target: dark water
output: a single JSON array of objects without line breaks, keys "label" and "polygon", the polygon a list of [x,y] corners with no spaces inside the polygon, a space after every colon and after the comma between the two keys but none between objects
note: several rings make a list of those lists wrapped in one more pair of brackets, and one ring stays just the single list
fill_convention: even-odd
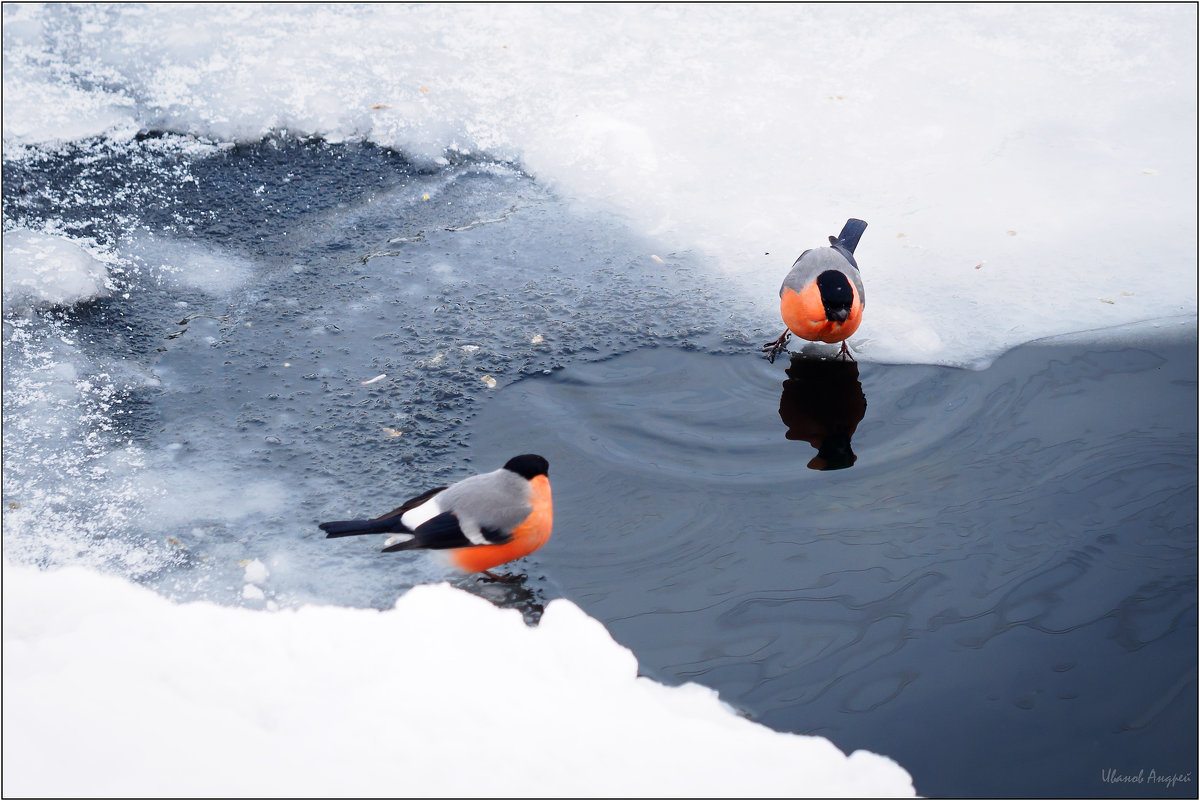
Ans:
[{"label": "dark water", "polygon": [[[554,539],[534,557],[539,569],[637,654],[644,673],[669,682],[697,681],[776,729],[825,735],[846,750],[865,748],[892,756],[912,773],[918,793],[933,796],[1196,796],[1197,508],[1196,345],[1187,343],[1140,347],[1031,345],[1013,351],[982,372],[933,367],[786,362],[663,349],[643,350],[514,384],[485,407],[470,427],[476,463],[497,463],[521,449],[549,457],[556,502]],[[1175,786],[1104,783],[1107,771],[1191,775]],[[845,469],[810,469],[846,463],[845,433],[856,461]],[[832,438],[831,460],[817,453]]]},{"label": "dark water", "polygon": [[[472,160],[425,172],[381,148],[280,139],[207,153],[169,136],[120,145],[91,143],[4,166],[4,225],[54,229],[91,238],[114,254],[112,295],[74,308],[4,316],[4,555],[42,565],[83,562],[125,575],[173,598],[245,605],[327,603],[387,608],[412,584],[448,577],[425,558],[378,553],[378,542],[323,540],[316,521],[383,511],[421,490],[532,450],[550,457],[556,504],[555,538],[524,564],[528,580],[513,589],[459,584],[529,613],[559,594],[578,603],[635,651],[645,672],[664,681],[699,681],[775,729],[825,734],[845,750],[867,748],[896,758],[924,795],[1196,795],[1196,343],[1136,347],[1023,346],[981,373],[921,366],[766,364],[756,346],[778,334],[774,320],[756,320],[715,267],[693,252],[665,253],[619,218],[573,207],[511,165]],[[1193,774],[1171,788],[1101,782],[1108,771]],[[270,569],[259,600],[243,597],[243,565],[257,558]]]}]

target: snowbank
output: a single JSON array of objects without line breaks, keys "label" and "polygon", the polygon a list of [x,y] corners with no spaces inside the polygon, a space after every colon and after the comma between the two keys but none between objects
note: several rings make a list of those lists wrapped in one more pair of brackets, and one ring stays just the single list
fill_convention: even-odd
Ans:
[{"label": "snowbank", "polygon": [[70,305],[104,295],[108,290],[108,268],[79,245],[66,238],[24,229],[18,229],[3,233],[3,311],[7,313],[24,308]]},{"label": "snowbank", "polygon": [[539,628],[528,628],[515,610],[497,610],[488,602],[444,584],[416,587],[386,611],[314,606],[268,614],[198,602],[179,606],[128,582],[77,567],[48,572],[4,566],[4,784],[10,796],[776,796],[912,796],[909,774],[889,759],[860,750],[847,757],[824,738],[777,733],[737,715],[709,690],[693,684],[671,689],[637,676],[634,656],[569,600],[549,603]]},{"label": "snowbank", "polygon": [[[564,196],[617,210],[637,228],[734,275],[761,310],[764,328],[778,328],[777,287],[799,251],[820,244],[852,215],[871,223],[858,253],[867,284],[868,312],[854,343],[865,360],[983,365],[1010,347],[1055,334],[1196,313],[1196,8],[1188,5],[751,6],[258,6],[45,6],[5,5],[5,142],[14,153],[73,138],[154,127],[225,141],[258,139],[271,132],[373,141],[433,165],[460,152],[514,160]],[[64,108],[79,114],[64,126]]]}]

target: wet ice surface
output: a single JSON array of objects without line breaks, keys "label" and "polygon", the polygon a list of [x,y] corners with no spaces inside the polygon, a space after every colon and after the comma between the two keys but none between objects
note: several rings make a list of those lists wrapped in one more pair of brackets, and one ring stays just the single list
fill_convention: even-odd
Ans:
[{"label": "wet ice surface", "polygon": [[[79,559],[130,574],[176,598],[287,605],[315,601],[385,607],[409,585],[445,575],[429,561],[378,554],[378,544],[360,539],[325,542],[316,521],[381,512],[412,494],[476,471],[465,450],[465,421],[493,391],[517,377],[652,343],[715,347],[749,343],[736,298],[696,271],[690,254],[655,253],[616,218],[581,217],[508,164],[464,163],[433,172],[415,170],[397,154],[367,146],[330,146],[271,140],[255,146],[217,149],[167,137],[93,153],[70,152],[12,166],[4,185],[10,222],[88,238],[112,254],[115,291],[79,308],[6,318],[5,400],[19,422],[5,428],[6,553],[16,560],[50,564]],[[255,558],[267,569],[250,580],[242,571]]]},{"label": "wet ice surface", "polygon": [[[661,681],[704,683],[775,729],[824,735],[844,749],[865,748],[891,755],[912,772],[918,792],[928,796],[1128,796],[1130,787],[1101,782],[1101,771],[1117,765],[1196,775],[1196,346],[1194,341],[1127,346],[1029,345],[1006,355],[985,372],[933,367],[824,363],[826,374],[814,380],[811,364],[661,349],[645,350],[511,385],[471,423],[476,460],[494,462],[518,439],[551,459],[556,502],[556,537],[535,557],[540,569],[638,655],[642,670]],[[809,470],[818,442],[849,430],[855,463],[841,470]],[[1192,795],[1192,786],[1180,783],[1148,794]]]}]

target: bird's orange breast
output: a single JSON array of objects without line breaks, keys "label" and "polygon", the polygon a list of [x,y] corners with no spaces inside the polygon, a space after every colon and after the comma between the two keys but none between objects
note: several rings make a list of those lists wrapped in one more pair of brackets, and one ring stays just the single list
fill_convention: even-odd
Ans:
[{"label": "bird's orange breast", "polygon": [[796,335],[806,340],[833,343],[840,342],[848,338],[858,329],[862,319],[862,303],[856,288],[851,284],[853,300],[850,312],[845,322],[828,321],[818,285],[812,280],[799,293],[786,286],[781,296],[780,311],[785,325]]},{"label": "bird's orange breast", "polygon": [[543,546],[551,535],[553,520],[553,507],[550,483],[546,476],[540,475],[530,480],[532,491],[531,503],[533,508],[529,515],[513,531],[513,537],[509,542],[501,545],[484,545],[458,549],[451,552],[450,558],[458,568],[466,572],[475,572],[487,570],[525,556]]}]

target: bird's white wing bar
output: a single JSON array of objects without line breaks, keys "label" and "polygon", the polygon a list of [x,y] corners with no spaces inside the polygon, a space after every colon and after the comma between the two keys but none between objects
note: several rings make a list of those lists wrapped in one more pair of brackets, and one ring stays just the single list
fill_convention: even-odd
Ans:
[{"label": "bird's white wing bar", "polygon": [[424,503],[404,513],[401,517],[402,524],[411,530],[415,530],[416,528],[444,511],[438,502],[438,496],[434,496]]}]

